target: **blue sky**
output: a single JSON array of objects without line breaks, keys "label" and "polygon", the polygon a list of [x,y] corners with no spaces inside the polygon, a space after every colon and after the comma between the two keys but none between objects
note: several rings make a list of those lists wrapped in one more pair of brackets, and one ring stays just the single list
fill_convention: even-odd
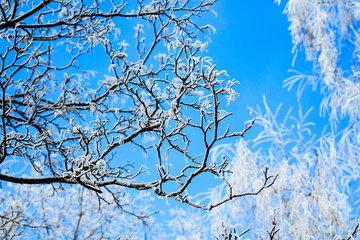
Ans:
[{"label": "blue sky", "polygon": [[260,8],[258,1],[219,1],[215,6],[215,10],[218,14],[214,22],[217,32],[212,37],[212,42],[209,46],[209,55],[211,55],[218,66],[227,70],[230,76],[240,81],[240,92],[241,96],[239,101],[258,104],[262,102],[262,94],[268,92],[271,99],[281,101],[286,97],[291,96],[280,94],[271,94],[275,91],[282,91],[282,81],[290,75],[286,71],[291,68],[291,63],[293,56],[291,52],[292,46],[291,39],[288,29],[288,24],[286,16],[282,14],[283,6],[279,6],[270,1],[264,1]]}]

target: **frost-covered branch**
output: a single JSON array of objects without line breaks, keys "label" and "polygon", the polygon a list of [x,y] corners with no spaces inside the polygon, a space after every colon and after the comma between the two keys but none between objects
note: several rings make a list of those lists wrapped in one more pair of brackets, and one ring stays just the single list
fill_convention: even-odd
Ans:
[{"label": "frost-covered branch", "polygon": [[[51,184],[59,187],[63,184],[78,185],[98,193],[100,198],[106,187],[113,186],[144,190],[151,189],[160,197],[169,198],[205,209],[211,209],[231,199],[256,194],[272,185],[276,178],[265,173],[264,185],[255,191],[238,194],[232,192],[218,203],[207,206],[188,196],[188,190],[200,176],[211,176],[226,182],[230,171],[225,162],[217,163],[210,159],[211,150],[226,139],[243,137],[255,122],[255,116],[251,111],[252,121],[243,128],[230,128],[228,120],[232,113],[226,111],[228,105],[238,95],[234,89],[237,81],[229,79],[225,71],[217,69],[211,58],[206,56],[207,38],[213,29],[210,25],[199,25],[195,18],[211,10],[214,0],[190,1],[179,0],[118,2],[98,1],[88,2],[63,0],[59,1],[34,1],[31,6],[25,1],[6,1],[1,3],[0,41],[4,47],[0,53],[1,125],[0,161],[2,168],[0,176],[1,181],[24,184]],[[19,174],[14,171],[19,168],[27,169]],[[88,67],[92,61],[100,67]],[[133,38],[122,33],[128,31]],[[149,173],[149,177],[144,178],[144,173]],[[145,156],[152,160],[144,161]]]}]

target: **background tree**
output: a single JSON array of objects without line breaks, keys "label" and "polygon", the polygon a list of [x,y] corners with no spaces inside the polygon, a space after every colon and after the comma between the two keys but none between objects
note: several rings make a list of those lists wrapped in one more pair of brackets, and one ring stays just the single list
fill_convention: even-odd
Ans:
[{"label": "background tree", "polygon": [[123,189],[118,190],[116,198],[109,193],[105,193],[103,197],[107,199],[109,202],[100,201],[94,192],[85,188],[79,186],[67,187],[63,190],[56,190],[50,185],[15,185],[10,183],[6,185],[7,189],[1,189],[1,202],[0,233],[3,239],[22,239],[26,238],[47,239],[140,239],[152,238],[156,230],[160,231],[152,216],[153,212],[151,208],[152,199],[149,193],[142,191],[138,194],[131,194]]},{"label": "background tree", "polygon": [[[203,54],[207,44],[204,40],[212,26],[197,24],[194,18],[208,12],[215,1],[205,0],[192,2],[180,0],[119,2],[96,1],[2,1],[0,7],[1,13],[0,33],[1,49],[0,86],[1,132],[0,155],[2,191],[9,191],[9,197],[3,197],[2,233],[7,239],[22,233],[43,237],[56,236],[64,232],[52,221],[54,216],[63,220],[63,226],[78,226],[65,237],[107,237],[109,226],[99,227],[94,223],[90,228],[82,220],[89,210],[82,210],[84,206],[95,206],[93,193],[104,203],[97,203],[98,208],[104,211],[103,217],[115,222],[110,210],[100,207],[107,202],[117,203],[119,207],[129,204],[129,210],[123,207],[122,211],[135,216],[134,225],[142,222],[146,227],[146,218],[151,215],[145,210],[144,214],[121,193],[123,188],[142,190],[151,190],[160,197],[174,199],[202,209],[211,209],[234,198],[249,195],[255,195],[272,184],[276,178],[265,170],[262,184],[248,192],[235,192],[225,178],[228,168],[227,158],[210,159],[210,151],[224,139],[242,137],[254,125],[255,117],[244,128],[234,127],[224,124],[231,114],[225,108],[237,95],[233,88],[235,81],[227,78],[225,71],[218,71],[210,58]],[[212,176],[225,182],[231,192],[218,202],[199,201],[188,190],[201,175]],[[75,209],[65,214],[48,212],[46,206],[55,201],[58,205],[59,199],[78,202]],[[5,181],[20,184],[51,184],[51,188],[22,187],[6,184]],[[20,202],[8,203],[9,199],[16,199],[15,192],[24,192],[26,205]],[[31,218],[31,213],[42,206],[40,220]],[[55,193],[55,198],[32,193],[51,190]],[[77,224],[67,219],[69,215],[76,215]],[[136,152],[140,150],[150,157],[146,159]],[[126,159],[128,153],[133,153],[132,162]],[[77,185],[82,187],[69,188],[66,184]],[[140,194],[134,199],[145,197]]]},{"label": "background tree", "polygon": [[[257,177],[249,175],[266,165],[279,174],[275,184],[255,198],[238,199],[223,205],[209,213],[212,224],[208,231],[214,231],[224,225],[238,225],[251,229],[242,238],[262,239],[358,239],[359,223],[358,207],[359,159],[359,83],[358,79],[359,69],[359,3],[355,1],[303,1],[291,0],[286,2],[285,12],[290,22],[290,29],[293,40],[295,57],[312,62],[313,66],[311,74],[296,71],[283,85],[290,90],[296,86],[299,105],[297,114],[292,108],[285,112],[280,106],[274,110],[268,105],[265,98],[263,106],[259,106],[255,112],[257,123],[263,128],[256,138],[246,141],[239,141],[236,145],[228,144],[216,147],[212,153],[215,159],[223,154],[230,160],[233,173],[227,180],[236,191],[245,191],[258,185]],[[325,126],[306,120],[314,108],[303,110],[301,106],[303,92],[309,85],[315,90],[319,88],[323,96],[319,113],[329,119]],[[225,184],[212,190],[212,199],[216,201],[228,192]],[[319,137],[313,132],[320,132]],[[235,176],[242,176],[241,180]]]}]

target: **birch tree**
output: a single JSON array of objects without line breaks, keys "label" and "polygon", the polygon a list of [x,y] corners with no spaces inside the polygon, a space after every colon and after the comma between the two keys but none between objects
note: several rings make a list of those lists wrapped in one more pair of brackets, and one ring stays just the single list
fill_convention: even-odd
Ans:
[{"label": "birch tree", "polygon": [[[290,24],[289,30],[293,40],[294,62],[304,59],[313,63],[313,69],[305,73],[293,70],[293,76],[284,81],[284,87],[292,91],[296,91],[299,103],[298,112],[293,111],[296,107],[286,110],[269,106],[264,97],[264,104],[255,111],[257,122],[263,129],[255,139],[239,141],[235,146],[230,144],[219,146],[212,152],[214,158],[223,155],[230,159],[233,175],[227,179],[236,191],[254,188],[259,184],[256,177],[252,178],[249,172],[257,172],[262,167],[266,165],[279,174],[276,183],[256,198],[238,199],[221,206],[210,213],[212,224],[209,231],[218,229],[223,230],[225,226],[230,226],[225,233],[216,233],[225,240],[234,232],[228,231],[237,228],[244,233],[243,238],[260,239],[359,239],[358,193],[359,171],[359,117],[360,97],[358,76],[359,72],[359,18],[360,6],[358,1],[338,1],[288,0],[284,12],[288,17]],[[310,87],[324,95],[319,109],[301,109],[302,93],[306,87]],[[324,127],[308,121],[308,116],[313,112],[329,119],[328,124]],[[227,194],[226,185],[224,184],[212,190],[211,196],[214,201]],[[234,176],[243,176],[241,180]],[[315,130],[321,134],[314,134]]]}]

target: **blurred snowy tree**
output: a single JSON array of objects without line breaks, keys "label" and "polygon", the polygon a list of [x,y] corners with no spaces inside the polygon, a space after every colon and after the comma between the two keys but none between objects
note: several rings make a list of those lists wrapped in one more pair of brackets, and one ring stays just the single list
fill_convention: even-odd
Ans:
[{"label": "blurred snowy tree", "polygon": [[[255,112],[257,123],[262,126],[262,130],[256,139],[238,142],[235,147],[231,145],[218,146],[213,153],[214,158],[225,154],[230,161],[233,174],[229,176],[229,182],[235,191],[245,191],[259,185],[257,178],[251,179],[249,172],[257,172],[261,167],[266,166],[279,173],[276,183],[264,192],[255,198],[238,199],[214,209],[210,214],[213,230],[223,225],[241,224],[251,228],[251,239],[259,238],[280,239],[356,239],[359,235],[358,197],[353,196],[358,192],[360,158],[360,120],[359,49],[359,32],[360,5],[358,1],[346,0],[330,1],[308,0],[289,0],[286,4],[285,11],[290,22],[290,29],[293,40],[295,57],[304,49],[307,61],[313,62],[313,74],[305,74],[298,72],[285,81],[285,85],[290,91],[296,84],[299,104],[299,113],[294,115],[291,108],[282,120],[280,117],[282,109],[271,110],[264,97],[264,107],[259,107]],[[316,136],[313,131],[317,126],[306,119],[312,109],[303,114],[301,107],[301,95],[307,86],[319,87],[323,98],[319,112],[330,119],[328,125],[323,128],[321,136]],[[212,199],[215,201],[228,192],[225,184],[212,192]],[[279,230],[272,237],[270,231],[272,225]],[[251,221],[251,226],[245,225]],[[241,180],[235,176],[242,176]]]}]

